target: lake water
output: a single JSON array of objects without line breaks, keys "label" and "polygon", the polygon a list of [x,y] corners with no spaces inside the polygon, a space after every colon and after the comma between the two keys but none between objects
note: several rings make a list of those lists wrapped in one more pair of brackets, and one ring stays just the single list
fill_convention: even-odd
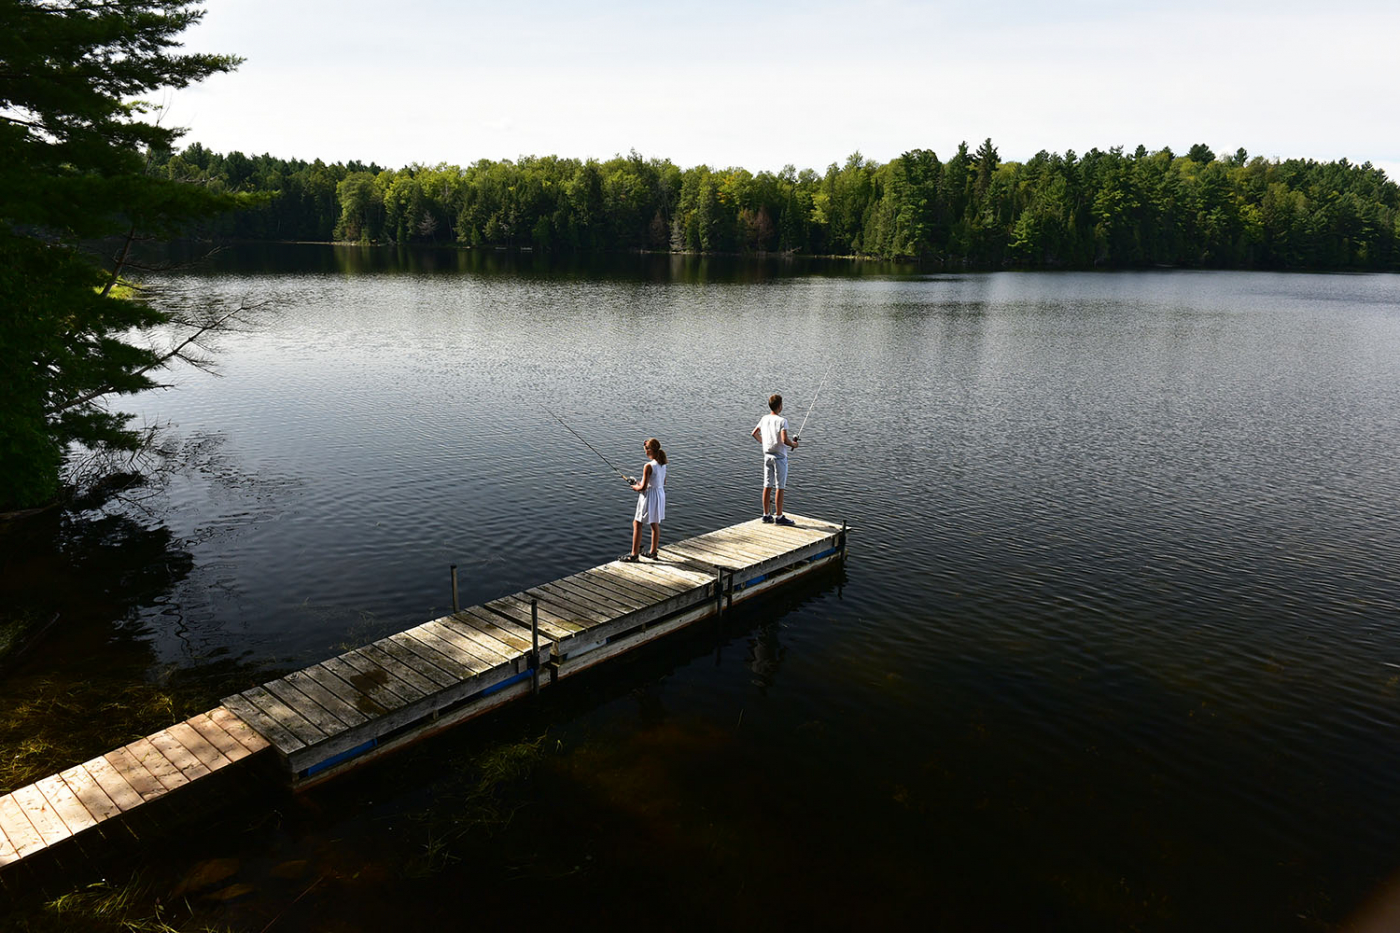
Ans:
[{"label": "lake water", "polygon": [[[633,495],[551,412],[629,473],[641,470],[643,440],[656,435],[670,456],[663,544],[759,515],[762,462],[749,433],[775,390],[805,442],[791,459],[789,510],[854,526],[847,566],[551,691],[538,703],[463,729],[302,798],[245,804],[237,825],[180,844],[181,863],[231,856],[252,891],[226,903],[200,901],[200,917],[227,926],[347,929],[520,920],[666,928],[1237,929],[1326,929],[1358,915],[1400,868],[1400,277],[1199,272],[923,275],[908,267],[632,257],[569,265],[528,257],[302,246],[236,251],[167,283],[259,307],[254,328],[221,340],[218,379],[190,371],[131,405],[151,422],[169,422],[187,460],[144,521],[168,530],[150,557],[109,585],[119,611],[26,661],[25,678],[124,664],[131,675],[207,684],[213,697],[445,613],[453,563],[468,605],[601,564],[628,549]],[[528,762],[481,796],[482,754],[541,737]]]}]

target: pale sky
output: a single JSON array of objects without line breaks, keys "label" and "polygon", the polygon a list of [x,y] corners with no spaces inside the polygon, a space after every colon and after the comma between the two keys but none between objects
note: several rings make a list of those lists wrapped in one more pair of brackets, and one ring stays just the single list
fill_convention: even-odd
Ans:
[{"label": "pale sky", "polygon": [[1222,155],[1242,146],[1253,155],[1372,162],[1400,181],[1400,70],[1395,63],[1400,10],[1397,0],[1255,3],[1203,0],[1142,4],[1121,0],[953,3],[911,0],[670,3],[642,0],[594,3],[319,0],[207,0],[205,21],[186,34],[188,49],[236,53],[248,59],[238,70],[166,97],[166,123],[190,129],[183,142],[290,158],[374,161],[385,167],[549,155],[607,158],[631,149],[678,164],[777,170],[787,163],[820,170],[856,151],[883,163],[912,148],[931,148],[946,160],[961,142],[992,138],[1004,160],[1024,161],[1036,152],[1169,146],[1179,153],[1202,141]]}]

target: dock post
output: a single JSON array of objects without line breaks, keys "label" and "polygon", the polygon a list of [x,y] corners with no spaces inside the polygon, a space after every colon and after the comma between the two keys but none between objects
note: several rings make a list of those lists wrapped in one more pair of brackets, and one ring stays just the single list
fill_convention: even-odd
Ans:
[{"label": "dock post", "polygon": [[846,557],[847,541],[847,522],[843,518],[842,527],[838,540],[838,549],[842,559]]},{"label": "dock post", "polygon": [[726,609],[732,609],[734,588],[734,571],[731,570],[728,575],[726,590]]},{"label": "dock post", "polygon": [[532,637],[531,670],[532,695],[538,695],[539,689],[539,649],[538,626],[538,605],[537,600],[532,598],[531,603],[531,627]]},{"label": "dock post", "polygon": [[724,589],[723,584],[723,567],[715,566],[715,584],[716,616],[719,617],[723,611],[723,593]]},{"label": "dock post", "polygon": [[458,586],[457,565],[453,563],[450,567],[452,602],[452,611],[455,613],[460,612]]}]

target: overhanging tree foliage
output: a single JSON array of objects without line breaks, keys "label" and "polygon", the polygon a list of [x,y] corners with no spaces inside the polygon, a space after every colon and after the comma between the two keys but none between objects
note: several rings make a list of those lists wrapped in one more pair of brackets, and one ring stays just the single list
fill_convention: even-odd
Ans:
[{"label": "overhanging tree foliage", "polygon": [[[156,123],[138,96],[161,88],[181,88],[240,63],[233,55],[178,54],[178,35],[204,15],[192,0],[0,0],[0,400],[0,510],[45,503],[58,492],[62,460],[73,442],[93,448],[134,449],[141,437],[127,427],[129,417],[106,408],[108,398],[152,387],[152,371],[184,350],[178,346],[164,352],[128,342],[128,333],[170,321],[170,316],[119,285],[134,238],[176,236],[190,220],[210,217],[238,202],[229,194],[179,182],[149,170],[152,154],[169,150],[182,131]],[[119,244],[105,263],[81,244],[113,237]]]}]

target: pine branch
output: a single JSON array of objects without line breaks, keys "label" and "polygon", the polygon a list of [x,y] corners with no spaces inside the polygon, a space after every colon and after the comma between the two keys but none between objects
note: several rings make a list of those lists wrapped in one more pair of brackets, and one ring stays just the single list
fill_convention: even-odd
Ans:
[{"label": "pine branch", "polygon": [[[198,346],[199,340],[209,333],[223,329],[227,323],[250,310],[250,306],[240,305],[195,327],[194,332],[170,349],[159,355],[150,363],[132,371],[123,373],[125,379],[132,379],[164,366],[175,360],[184,362],[204,372],[213,374],[212,363],[186,353],[187,347]],[[49,409],[48,415],[59,415],[92,402],[117,390],[117,386],[111,382]]]}]

